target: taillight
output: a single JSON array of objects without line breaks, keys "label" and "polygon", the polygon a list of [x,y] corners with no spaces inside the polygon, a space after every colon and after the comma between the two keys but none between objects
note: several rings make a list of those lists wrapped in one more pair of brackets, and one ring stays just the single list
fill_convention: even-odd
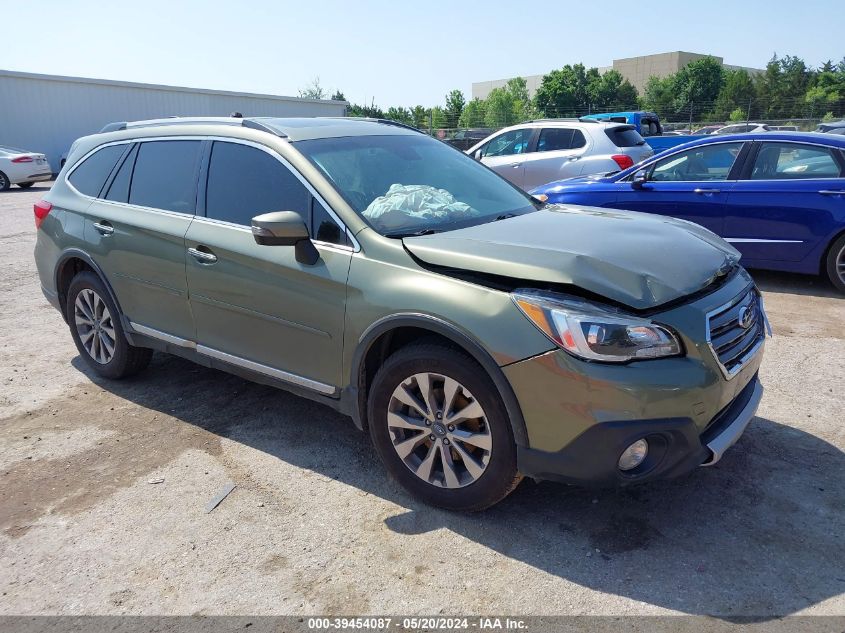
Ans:
[{"label": "taillight", "polygon": [[33,208],[36,228],[40,228],[43,221],[51,211],[53,205],[49,202],[44,200],[40,200],[35,203]]},{"label": "taillight", "polygon": [[624,170],[634,165],[634,161],[630,156],[626,155],[612,155],[612,159],[616,162],[620,170]]},{"label": "taillight", "polygon": [[20,156],[22,157],[15,158],[10,161],[13,163],[28,163],[33,162],[34,159],[30,156]]}]

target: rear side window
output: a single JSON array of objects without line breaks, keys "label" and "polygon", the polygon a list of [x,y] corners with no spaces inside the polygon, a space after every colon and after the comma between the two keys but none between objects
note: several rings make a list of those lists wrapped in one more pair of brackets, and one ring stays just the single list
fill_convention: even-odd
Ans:
[{"label": "rear side window", "polygon": [[129,194],[129,203],[142,206],[184,213],[194,213],[196,199],[196,176],[201,150],[201,141],[152,141],[141,143],[137,153]]},{"label": "rear side window", "polygon": [[569,128],[546,128],[541,130],[538,141],[537,148],[537,152],[577,149],[586,146],[586,140],[583,134],[580,130]]},{"label": "rear side window", "polygon": [[97,197],[120,156],[124,153],[127,148],[125,144],[106,146],[97,151],[86,159],[72,171],[68,179],[75,189],[84,194],[93,197]]},{"label": "rear side window", "polygon": [[614,127],[606,130],[606,134],[614,145],[621,148],[639,146],[643,145],[646,141],[634,127]]},{"label": "rear side window", "polygon": [[248,226],[254,216],[273,211],[297,211],[305,222],[309,216],[310,193],[297,177],[278,160],[263,150],[241,144],[215,141],[213,145],[209,166],[206,194],[206,215],[210,218]]}]

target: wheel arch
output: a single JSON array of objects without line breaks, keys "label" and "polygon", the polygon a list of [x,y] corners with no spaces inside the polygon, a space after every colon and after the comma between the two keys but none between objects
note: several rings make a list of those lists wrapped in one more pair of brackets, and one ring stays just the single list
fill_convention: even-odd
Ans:
[{"label": "wheel arch", "polygon": [[89,270],[98,276],[109,294],[110,298],[118,310],[121,320],[124,316],[119,302],[106,276],[98,264],[86,253],[80,249],[70,248],[63,252],[59,258],[55,267],[54,279],[63,318],[67,319],[67,292],[74,276],[83,270]]},{"label": "wheel arch", "polygon": [[840,227],[827,241],[822,251],[819,263],[819,274],[822,275],[827,276],[827,261],[834,244],[845,235],[845,227]]},{"label": "wheel arch", "polygon": [[368,389],[376,370],[388,355],[400,348],[421,339],[436,337],[464,352],[479,364],[489,375],[501,397],[506,409],[516,445],[528,446],[528,438],[525,423],[517,398],[500,367],[486,349],[472,336],[445,320],[426,314],[408,313],[388,316],[370,325],[361,336],[353,354],[350,385],[353,391],[352,416],[355,423],[362,430],[366,429]]}]

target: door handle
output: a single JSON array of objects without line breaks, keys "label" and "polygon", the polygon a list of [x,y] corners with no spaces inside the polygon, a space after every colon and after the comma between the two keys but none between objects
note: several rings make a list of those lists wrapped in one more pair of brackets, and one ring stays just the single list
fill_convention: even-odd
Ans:
[{"label": "door handle", "polygon": [[516,168],[520,167],[522,164],[523,163],[516,162],[511,164],[511,167]]},{"label": "door handle", "polygon": [[720,189],[706,189],[696,188],[695,190],[694,188],[694,193],[699,194],[716,194],[720,193]]},{"label": "door handle", "polygon": [[114,229],[112,225],[105,221],[93,223],[94,228],[103,236],[109,236],[114,233]]},{"label": "door handle", "polygon": [[578,156],[573,156],[575,157],[571,157],[568,159],[571,163],[572,162],[579,160],[581,158]]},{"label": "door handle", "polygon": [[218,261],[217,256],[210,252],[199,250],[195,248],[188,248],[187,250],[190,255],[196,259],[199,263],[204,264],[212,264]]},{"label": "door handle", "polygon": [[828,196],[835,195],[845,195],[845,190],[821,190],[817,192],[819,193],[819,194]]}]

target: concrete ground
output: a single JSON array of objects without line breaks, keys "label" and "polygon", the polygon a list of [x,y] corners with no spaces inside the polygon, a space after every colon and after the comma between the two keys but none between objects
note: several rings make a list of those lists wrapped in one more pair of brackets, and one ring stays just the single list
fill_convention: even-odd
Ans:
[{"label": "concrete ground", "polygon": [[[0,193],[0,605],[0,614],[655,614],[672,613],[770,617],[777,614],[845,614],[845,414],[845,300],[821,279],[770,273],[756,273],[776,335],[769,341],[761,374],[767,390],[757,418],[720,464],[675,481],[628,490],[592,492],[550,483],[524,482],[508,499],[483,515],[445,513],[419,504],[387,478],[368,441],[348,420],[321,405],[158,353],[148,371],[131,381],[109,382],[92,375],[80,360],[62,318],[41,296],[32,256],[35,235],[31,206],[48,186]],[[205,513],[205,505],[230,481],[238,486],[212,513]]]}]

